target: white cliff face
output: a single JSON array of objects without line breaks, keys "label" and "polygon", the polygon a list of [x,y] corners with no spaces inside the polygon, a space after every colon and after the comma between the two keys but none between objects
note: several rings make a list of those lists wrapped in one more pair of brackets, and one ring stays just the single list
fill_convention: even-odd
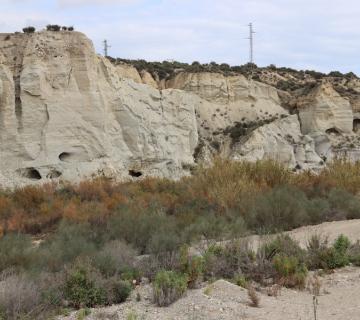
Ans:
[{"label": "white cliff face", "polygon": [[130,79],[137,83],[143,83],[140,75],[136,68],[130,65],[124,64],[119,64],[115,66],[116,70],[117,73],[120,78],[123,78]]},{"label": "white cliff face", "polygon": [[[248,79],[241,75],[227,77],[217,73],[179,73],[171,80],[160,80],[145,71],[139,72],[132,66],[122,64],[114,66],[106,59],[95,54],[92,43],[83,34],[75,32],[44,32],[30,34],[0,34],[0,186],[13,186],[62,179],[75,181],[96,175],[103,175],[120,179],[151,175],[175,179],[188,174],[195,163],[210,162],[214,156],[219,155],[233,159],[254,161],[269,158],[277,160],[295,169],[317,169],[334,156],[348,154],[354,160],[360,159],[360,116],[356,93],[360,86],[357,80],[347,84],[354,93],[350,100],[342,97],[327,83],[318,86],[307,95],[298,97],[279,91],[270,85]],[[298,115],[292,115],[282,106],[282,102],[294,100]]]},{"label": "white cliff face", "polygon": [[249,136],[246,141],[234,147],[231,157],[235,160],[241,160],[254,161],[264,159],[271,159],[282,162],[292,168],[299,169],[312,169],[323,166],[323,161],[315,151],[315,142],[311,137],[302,135],[297,115],[293,115],[265,125],[253,131]]},{"label": "white cliff face", "polygon": [[167,86],[193,93],[203,99],[196,109],[199,128],[201,136],[213,136],[214,132],[219,132],[240,122],[257,122],[265,120],[274,119],[288,114],[288,111],[281,107],[279,98],[276,89],[258,82],[253,81],[249,81],[243,76],[238,76],[226,77],[220,74],[214,73],[181,73],[173,79],[167,82]]},{"label": "white cliff face", "polygon": [[353,130],[353,114],[352,107],[349,101],[338,94],[330,84],[324,84],[314,89],[311,93],[298,103],[299,113],[302,126],[302,132],[305,134],[320,132],[324,133],[334,131],[341,133],[350,134]]},{"label": "white cliff face", "polygon": [[[15,185],[58,178],[76,180],[96,174],[123,176],[155,175],[177,178],[187,173],[185,169],[193,164],[193,153],[198,140],[193,98],[176,90],[165,90],[161,92],[151,87],[126,79],[120,78],[117,69],[106,60],[96,55],[90,41],[83,34],[71,32],[42,32],[31,35],[12,35],[9,40],[0,39],[0,50],[3,62],[0,66],[0,184],[8,184],[9,180]],[[17,52],[17,62],[13,60],[13,52]]]}]

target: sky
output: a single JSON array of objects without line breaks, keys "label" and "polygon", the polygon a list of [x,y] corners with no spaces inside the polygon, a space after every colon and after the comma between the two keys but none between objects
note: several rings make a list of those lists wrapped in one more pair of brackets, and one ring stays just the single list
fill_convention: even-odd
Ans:
[{"label": "sky", "polygon": [[249,56],[248,24],[252,21],[256,32],[254,42],[254,57],[256,65],[265,66],[272,64],[300,69],[311,69],[324,72],[335,71],[360,73],[360,0],[182,0],[0,0],[0,33],[19,31],[25,26],[31,25],[41,29],[48,24],[73,25],[77,30],[85,33],[93,42],[98,53],[102,53],[102,40],[107,39],[110,45],[109,56],[152,61],[174,60],[185,62],[199,61],[205,63],[213,61],[235,65],[240,65],[248,62]]}]

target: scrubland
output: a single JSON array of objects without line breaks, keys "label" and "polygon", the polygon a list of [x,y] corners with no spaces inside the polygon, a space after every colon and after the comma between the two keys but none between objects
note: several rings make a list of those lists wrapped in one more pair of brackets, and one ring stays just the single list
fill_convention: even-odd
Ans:
[{"label": "scrubland", "polygon": [[[317,174],[311,172],[293,173],[277,162],[265,161],[250,163],[217,159],[211,168],[198,167],[192,176],[176,181],[155,178],[119,183],[103,178],[98,178],[76,184],[65,183],[26,187],[13,190],[0,190],[0,214],[1,228],[0,251],[0,319],[46,319],[55,314],[65,313],[72,309],[80,309],[121,303],[126,300],[134,286],[147,279],[153,284],[153,303],[164,307],[178,299],[189,289],[198,287],[205,281],[209,282],[222,278],[247,288],[256,307],[255,286],[270,287],[276,285],[300,289],[305,287],[307,275],[310,270],[330,270],[351,264],[360,266],[360,244],[351,242],[341,234],[333,243],[319,235],[312,235],[305,250],[295,241],[280,232],[323,222],[360,218],[360,163],[351,163],[345,160],[337,160]],[[249,234],[280,233],[255,250],[243,239]],[[207,243],[201,254],[193,254],[191,248],[196,243]]]}]

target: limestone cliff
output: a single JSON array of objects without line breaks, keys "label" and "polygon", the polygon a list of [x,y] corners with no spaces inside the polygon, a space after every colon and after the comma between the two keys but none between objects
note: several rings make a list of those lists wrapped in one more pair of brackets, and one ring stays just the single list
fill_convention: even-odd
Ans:
[{"label": "limestone cliff", "polygon": [[20,34],[0,36],[0,139],[0,184],[19,184],[61,178],[74,180],[95,174],[123,176],[157,175],[177,178],[186,173],[194,162],[193,155],[198,139],[194,107],[196,98],[173,89],[160,91],[150,87],[119,76],[118,70],[104,58],[96,55],[92,43],[82,33],[68,32],[41,32],[30,35]]},{"label": "limestone cliff", "polygon": [[[360,102],[360,81],[352,79],[343,83],[327,81],[315,81],[307,76],[298,79],[292,75],[264,71],[256,81],[243,74],[224,74],[217,72],[189,72],[179,69],[170,77],[165,79],[125,63],[115,64],[96,54],[90,40],[80,33],[63,31],[59,32],[44,31],[32,34],[0,34],[0,185],[9,186],[63,179],[76,181],[85,177],[104,175],[121,179],[127,177],[135,178],[148,175],[177,178],[190,173],[192,167],[197,163],[210,162],[214,156],[219,155],[236,160],[255,160],[269,158],[279,160],[295,170],[319,168],[337,154],[348,155],[356,161],[360,156]],[[276,82],[285,81],[298,81],[299,89],[289,92],[276,88]],[[341,84],[344,94],[339,93]],[[307,90],[309,82],[312,89]]]}]

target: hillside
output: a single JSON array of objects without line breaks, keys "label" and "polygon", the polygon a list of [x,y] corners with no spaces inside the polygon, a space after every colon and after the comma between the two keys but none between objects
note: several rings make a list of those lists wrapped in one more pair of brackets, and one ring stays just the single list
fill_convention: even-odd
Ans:
[{"label": "hillside", "polygon": [[104,176],[120,179],[156,176],[176,179],[190,173],[197,164],[208,163],[217,155],[230,159],[252,161],[270,158],[280,161],[294,170],[310,169],[318,170],[334,157],[345,155],[354,160],[359,158],[359,137],[360,115],[359,111],[360,81],[354,74],[340,75],[336,73],[328,75],[312,72],[299,72],[289,69],[235,67],[214,64],[209,66],[177,64],[161,72],[149,63],[132,65],[121,60],[106,58],[96,55],[91,41],[82,33],[66,31],[43,31],[30,34],[0,34],[0,186],[14,186],[62,180],[76,181],[93,176]]}]

